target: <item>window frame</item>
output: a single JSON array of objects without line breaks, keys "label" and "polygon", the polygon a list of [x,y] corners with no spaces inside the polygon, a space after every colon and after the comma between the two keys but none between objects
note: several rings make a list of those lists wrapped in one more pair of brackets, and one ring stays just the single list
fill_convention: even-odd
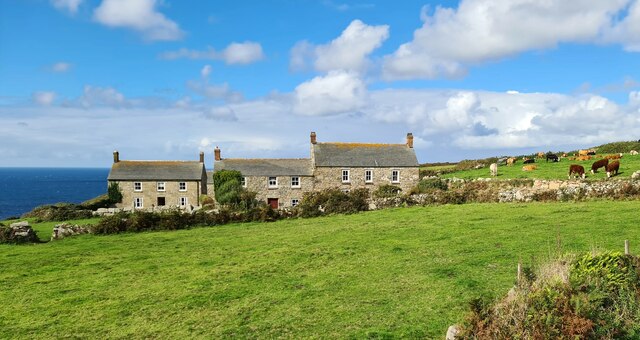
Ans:
[{"label": "window frame", "polygon": [[[350,183],[350,169],[342,169],[341,172],[341,182],[344,183]],[[345,178],[345,173],[346,175],[346,181]]]},{"label": "window frame", "polygon": [[[365,183],[373,183],[373,169],[365,169],[364,177]],[[369,175],[369,179],[367,179],[367,175]]]},{"label": "window frame", "polygon": [[[291,176],[291,187],[294,188],[301,188],[301,181],[300,176]],[[297,183],[298,184],[294,184],[294,179],[296,179]]]},{"label": "window frame", "polygon": [[241,186],[244,188],[248,187],[247,186],[247,178],[246,176],[242,176],[241,179]]},{"label": "window frame", "polygon": [[[391,182],[394,183],[400,183],[400,170],[396,169],[392,169],[391,174]],[[394,181],[394,174],[396,174],[395,179]]]},{"label": "window frame", "polygon": [[[156,188],[158,192],[165,192],[166,190],[166,182],[156,182]],[[162,190],[161,188],[162,185]]]},{"label": "window frame", "polygon": [[[277,176],[268,176],[268,188],[278,188],[278,183]],[[271,184],[271,180],[274,179],[274,184]]]},{"label": "window frame", "polygon": [[[178,191],[182,192],[186,192],[187,190],[187,182],[178,182]],[[181,188],[182,184],[184,184],[184,189]]]},{"label": "window frame", "polygon": [[[133,182],[133,186],[134,192],[142,192],[142,182]],[[138,186],[139,186],[139,188],[135,188]]]},{"label": "window frame", "polygon": [[[134,209],[143,209],[144,207],[144,202],[143,197],[134,197],[133,203],[134,207]],[[139,206],[138,204],[139,202]]]},{"label": "window frame", "polygon": [[[188,206],[188,197],[179,197],[178,204],[178,206],[184,207]],[[184,204],[182,204],[183,202],[184,199]]]},{"label": "window frame", "polygon": [[294,207],[298,205],[300,201],[299,199],[291,199],[291,206]]}]

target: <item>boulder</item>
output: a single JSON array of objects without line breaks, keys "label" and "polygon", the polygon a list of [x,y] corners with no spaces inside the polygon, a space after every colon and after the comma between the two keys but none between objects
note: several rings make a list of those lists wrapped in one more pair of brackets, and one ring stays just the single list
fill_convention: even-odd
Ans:
[{"label": "boulder", "polygon": [[7,228],[6,226],[2,226],[0,232],[0,243],[35,243],[40,242],[34,230],[32,229],[27,221],[21,221],[10,224]]},{"label": "boulder", "polygon": [[451,325],[448,329],[446,335],[446,340],[454,340],[459,336],[460,332],[459,327],[456,325]]},{"label": "boulder", "polygon": [[632,179],[640,179],[640,169],[639,171],[635,171],[631,176]]},{"label": "boulder", "polygon": [[57,240],[72,236],[91,233],[91,229],[87,226],[74,225],[64,223],[60,224],[57,224],[53,229],[51,240]]}]

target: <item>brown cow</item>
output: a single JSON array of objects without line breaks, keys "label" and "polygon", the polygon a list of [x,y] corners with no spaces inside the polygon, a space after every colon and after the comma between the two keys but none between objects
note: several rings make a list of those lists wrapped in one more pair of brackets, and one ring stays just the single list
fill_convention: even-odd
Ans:
[{"label": "brown cow", "polygon": [[576,160],[579,161],[584,161],[589,160],[593,157],[587,155],[584,155],[576,157]]},{"label": "brown cow", "polygon": [[578,155],[581,156],[586,156],[588,154],[589,150],[579,150]]},{"label": "brown cow", "polygon": [[568,178],[571,179],[571,176],[575,174],[576,175],[578,175],[578,177],[585,178],[585,174],[584,167],[580,165],[572,164],[570,167],[568,175]]},{"label": "brown cow", "polygon": [[545,157],[545,153],[543,152],[538,152],[537,154],[537,158],[541,159]]},{"label": "brown cow", "polygon": [[592,174],[595,174],[599,168],[604,167],[606,170],[607,165],[609,164],[609,160],[605,158],[595,162],[592,164],[591,169]]},{"label": "brown cow", "polygon": [[535,165],[526,165],[522,167],[522,171],[532,171],[537,169],[537,166]]},{"label": "brown cow", "polygon": [[611,177],[614,171],[616,176],[618,173],[620,164],[619,161],[614,161],[607,165],[606,169],[608,178]]},{"label": "brown cow", "polygon": [[620,154],[614,154],[610,155],[606,155],[604,158],[606,159],[613,160],[622,158],[622,155]]},{"label": "brown cow", "polygon": [[516,163],[517,159],[514,157],[512,157],[507,159],[507,165],[510,166],[511,166]]}]

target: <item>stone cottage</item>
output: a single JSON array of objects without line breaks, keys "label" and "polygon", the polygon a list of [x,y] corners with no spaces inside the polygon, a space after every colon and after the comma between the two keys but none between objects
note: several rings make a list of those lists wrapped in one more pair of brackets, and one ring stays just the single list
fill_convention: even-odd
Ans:
[{"label": "stone cottage", "polygon": [[[215,152],[214,171],[227,170],[236,170],[241,172],[243,176],[242,186],[257,193],[256,199],[269,203],[273,208],[283,208],[297,205],[305,192],[336,188],[347,191],[359,188],[366,188],[372,191],[385,184],[397,185],[405,192],[410,191],[419,182],[419,166],[413,146],[413,135],[408,132],[405,144],[355,143],[318,143],[316,133],[311,131],[310,140],[311,153],[309,159],[222,159],[220,149],[216,147]],[[208,182],[208,191],[213,193],[212,173],[207,176]]]},{"label": "stone cottage", "polygon": [[207,194],[206,175],[204,160],[204,153],[201,152],[199,161],[120,161],[119,152],[115,150],[111,170],[108,176],[108,184],[117,183],[123,196],[122,202],[117,204],[118,208],[148,209],[159,207],[171,207],[188,208],[201,205],[200,197]]}]

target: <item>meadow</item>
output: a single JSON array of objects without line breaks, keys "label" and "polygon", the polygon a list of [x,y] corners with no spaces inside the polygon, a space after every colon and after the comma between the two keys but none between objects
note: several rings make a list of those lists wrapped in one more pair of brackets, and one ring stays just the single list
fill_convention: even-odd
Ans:
[{"label": "meadow", "polygon": [[[595,249],[622,250],[624,240],[629,238],[634,254],[640,249],[638,203],[633,201],[591,201],[574,203],[474,204],[403,208],[308,219],[293,219],[270,223],[247,223],[169,232],[154,232],[103,236],[89,235],[34,245],[0,245],[0,338],[59,338],[63,337],[128,338],[442,338],[448,326],[461,320],[471,299],[482,295],[495,297],[505,294],[514,283],[517,262],[532,265],[566,252],[583,252]],[[36,224],[42,238],[48,238],[53,224]]]},{"label": "meadow", "polygon": [[[567,179],[569,165],[574,164],[582,165],[585,169],[586,175],[586,180],[600,180],[607,179],[606,172],[602,167],[595,175],[590,173],[592,163],[602,158],[596,155],[593,159],[586,161],[578,161],[565,159],[561,159],[560,162],[546,162],[545,159],[536,159],[535,165],[538,167],[533,171],[522,171],[523,162],[520,158],[514,166],[500,165],[498,168],[498,179],[512,179],[517,178],[540,179]],[[614,178],[628,178],[636,171],[640,170],[640,155],[633,155],[626,154],[620,160],[620,165],[619,174]],[[440,177],[445,178],[461,178],[465,179],[484,178],[491,177],[488,166],[480,169],[475,169],[456,171],[444,174]],[[428,167],[425,169],[437,171],[437,169],[432,169]]]}]

